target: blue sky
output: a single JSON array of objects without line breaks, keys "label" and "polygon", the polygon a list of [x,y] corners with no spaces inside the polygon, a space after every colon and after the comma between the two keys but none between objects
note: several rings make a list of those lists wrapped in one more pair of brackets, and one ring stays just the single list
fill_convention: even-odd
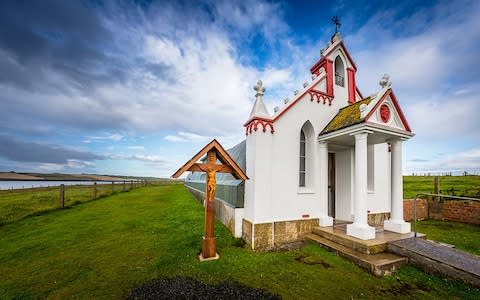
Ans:
[{"label": "blue sky", "polygon": [[378,82],[385,72],[391,76],[394,91],[416,136],[404,144],[404,172],[480,171],[480,120],[478,114],[480,79],[480,1],[313,1],[271,2],[247,1],[181,1],[177,2],[123,1],[1,1],[0,6],[0,156],[0,171],[20,171],[90,173],[149,176],[168,176],[212,138],[216,138],[226,147],[233,146],[244,138],[244,125],[254,100],[252,86],[261,78],[267,89],[265,99],[270,111],[309,79],[309,68],[319,57],[319,53],[334,32],[331,17],[338,14],[342,22],[341,34],[358,68],[357,85],[366,97],[379,89]]}]

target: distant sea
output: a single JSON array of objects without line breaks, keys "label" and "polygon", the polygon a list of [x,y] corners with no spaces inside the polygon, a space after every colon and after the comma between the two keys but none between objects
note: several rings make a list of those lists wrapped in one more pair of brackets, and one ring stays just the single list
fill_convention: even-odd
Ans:
[{"label": "distant sea", "polygon": [[[58,186],[62,184],[67,185],[93,185],[94,181],[0,181],[0,190],[13,189],[17,189],[32,188],[41,187]],[[99,184],[111,184],[111,181],[95,181]]]}]

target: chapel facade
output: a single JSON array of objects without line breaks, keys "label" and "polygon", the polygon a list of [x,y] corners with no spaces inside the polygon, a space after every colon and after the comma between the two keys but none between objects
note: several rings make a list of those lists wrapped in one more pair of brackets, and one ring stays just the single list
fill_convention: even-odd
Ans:
[{"label": "chapel facade", "polygon": [[[380,91],[366,98],[362,95],[356,85],[356,66],[343,42],[341,35],[337,32],[321,52],[320,58],[310,69],[312,81],[304,83],[302,90],[296,91],[293,98],[284,100],[284,106],[270,114],[263,100],[265,89],[260,80],[254,87],[256,99],[250,115],[244,124],[246,139],[228,151],[250,178],[245,182],[233,179],[224,174],[217,174],[217,216],[236,237],[241,237],[254,249],[266,249],[297,240],[317,226],[325,227],[333,226],[335,222],[347,222],[346,234],[364,240],[375,238],[375,226],[399,233],[410,233],[410,224],[403,220],[402,146],[413,134],[393,92],[388,74],[380,80]],[[193,194],[203,200],[204,180],[200,174],[191,173],[184,182]]]}]

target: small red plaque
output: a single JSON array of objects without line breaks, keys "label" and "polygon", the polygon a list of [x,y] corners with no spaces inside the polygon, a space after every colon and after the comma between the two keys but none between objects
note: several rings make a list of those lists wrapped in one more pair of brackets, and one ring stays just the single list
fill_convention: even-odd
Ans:
[{"label": "small red plaque", "polygon": [[308,218],[311,216],[308,214],[304,214],[303,213],[302,218]]},{"label": "small red plaque", "polygon": [[389,121],[390,117],[390,109],[387,105],[383,104],[380,108],[380,114],[381,120],[385,123],[387,123]]}]

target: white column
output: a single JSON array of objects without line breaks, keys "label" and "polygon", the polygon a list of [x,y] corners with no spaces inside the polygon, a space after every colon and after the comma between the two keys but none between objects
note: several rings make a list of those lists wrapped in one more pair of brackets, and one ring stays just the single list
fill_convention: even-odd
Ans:
[{"label": "white column", "polygon": [[320,141],[318,145],[319,168],[319,172],[320,190],[319,188],[320,212],[319,225],[323,227],[329,226],[333,226],[333,218],[328,215],[328,144],[324,141]]},{"label": "white column", "polygon": [[384,222],[384,229],[390,231],[401,233],[410,233],[410,223],[405,222],[403,218],[403,186],[402,163],[402,142],[399,138],[391,141],[391,210],[390,219]]},{"label": "white column", "polygon": [[360,132],[355,134],[355,173],[354,184],[355,188],[354,201],[354,224],[347,224],[347,235],[353,236],[363,240],[374,239],[375,237],[375,228],[368,225],[367,202],[367,140],[368,132]]}]

